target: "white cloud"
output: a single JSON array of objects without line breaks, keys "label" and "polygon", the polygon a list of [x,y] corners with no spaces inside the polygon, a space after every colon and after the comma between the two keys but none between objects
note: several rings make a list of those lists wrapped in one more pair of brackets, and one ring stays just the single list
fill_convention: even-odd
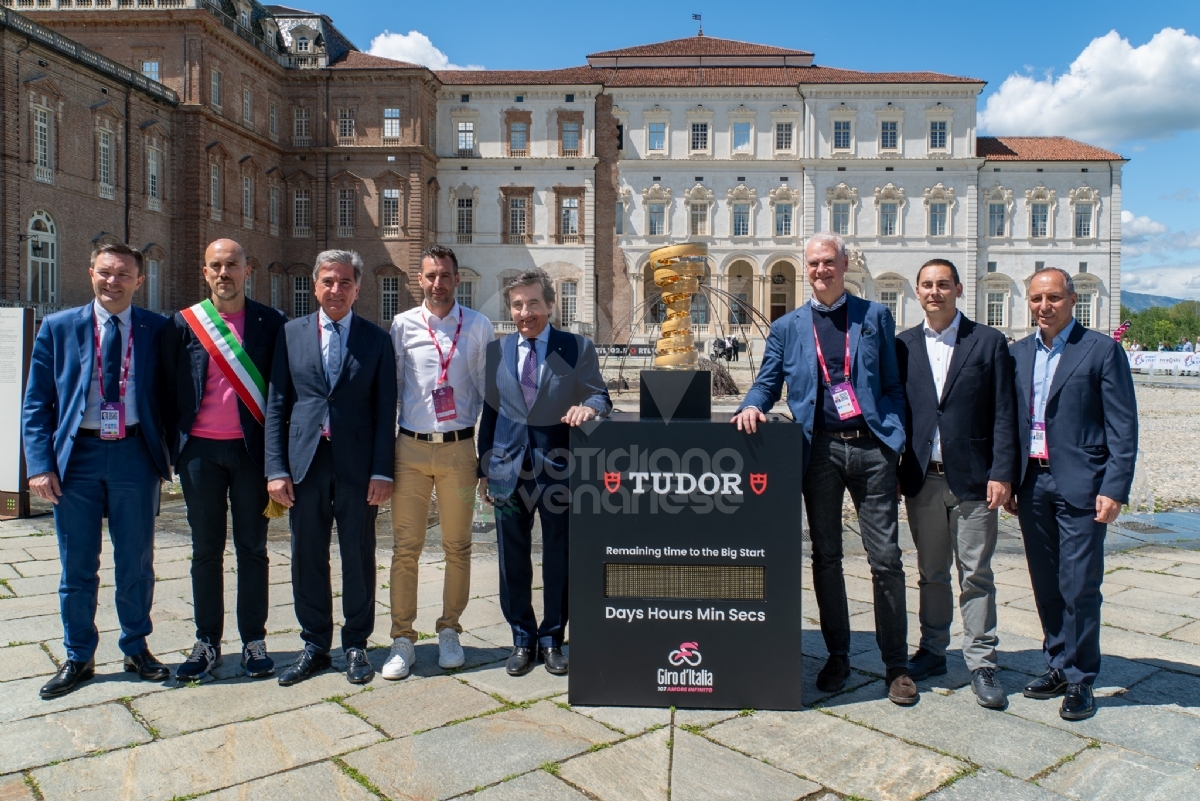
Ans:
[{"label": "white cloud", "polygon": [[1122,290],[1145,292],[1157,289],[1159,280],[1159,276],[1154,274],[1146,274],[1135,272],[1122,273]]},{"label": "white cloud", "polygon": [[1088,44],[1066,72],[1058,77],[1012,74],[988,100],[979,120],[981,128],[1000,135],[1064,135],[1106,146],[1137,139],[1165,139],[1180,131],[1200,129],[1200,39],[1181,29],[1165,28],[1146,43],[1135,48],[1114,30]]},{"label": "white cloud", "polygon": [[1155,221],[1147,216],[1135,216],[1130,210],[1122,210],[1121,218],[1123,239],[1128,240],[1166,233],[1168,229],[1165,224]]},{"label": "white cloud", "polygon": [[1174,265],[1165,265],[1143,268],[1122,270],[1121,289],[1125,291],[1165,296],[1174,298],[1200,300],[1200,262]]},{"label": "white cloud", "polygon": [[386,30],[373,39],[368,52],[373,55],[419,64],[434,70],[481,70],[485,68],[481,65],[470,65],[462,66],[451,63],[448,56],[434,45],[426,35],[414,29],[406,34],[394,33]]}]

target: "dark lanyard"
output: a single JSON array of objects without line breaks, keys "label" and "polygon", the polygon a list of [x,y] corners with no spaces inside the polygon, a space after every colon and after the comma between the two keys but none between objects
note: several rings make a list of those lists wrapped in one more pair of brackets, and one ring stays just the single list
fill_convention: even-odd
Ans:
[{"label": "dark lanyard", "polygon": [[448,356],[444,356],[442,348],[436,337],[431,324],[422,311],[422,317],[426,324],[429,334],[437,349],[440,369],[437,385],[440,386],[448,382],[448,370],[457,346],[463,325],[463,313],[460,306],[457,327]]},{"label": "dark lanyard", "polygon": [[[131,358],[133,347],[133,332],[130,330],[121,378],[119,384],[119,402],[123,403],[125,398],[131,362]],[[101,341],[98,320],[94,314],[93,318],[94,326],[94,336],[97,374],[100,381],[103,382],[103,362],[101,348]],[[102,387],[100,393],[102,401],[104,393]],[[118,319],[117,335],[119,336],[119,317]]]}]

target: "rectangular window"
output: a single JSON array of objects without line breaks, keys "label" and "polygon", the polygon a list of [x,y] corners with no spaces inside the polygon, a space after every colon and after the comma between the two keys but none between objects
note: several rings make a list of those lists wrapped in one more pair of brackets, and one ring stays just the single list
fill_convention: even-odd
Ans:
[{"label": "rectangular window", "polygon": [[297,189],[294,193],[293,216],[293,226],[296,236],[307,236],[310,228],[310,212],[311,204],[310,189]]},{"label": "rectangular window", "polygon": [[992,327],[1001,328],[1005,327],[1005,310],[1007,297],[1006,293],[1000,292],[987,292],[986,324]]},{"label": "rectangular window", "polygon": [[1088,273],[1088,262],[1084,261],[1080,261],[1078,264],[1078,273]]},{"label": "rectangular window", "polygon": [[948,123],[945,121],[930,121],[930,139],[929,144],[931,150],[943,150],[947,149],[947,133]]},{"label": "rectangular window", "polygon": [[775,210],[775,237],[788,237],[792,235],[792,218],[793,208],[792,204],[781,203],[776,205]]},{"label": "rectangular window", "polygon": [[946,203],[931,203],[929,207],[929,235],[937,237],[945,236],[947,232],[947,222],[948,208]]},{"label": "rectangular window", "polygon": [[401,135],[400,130],[400,108],[385,108],[383,111],[383,135],[384,144],[397,144]]},{"label": "rectangular window", "polygon": [[691,123],[691,151],[706,151],[708,148],[708,123]]},{"label": "rectangular window", "polygon": [[793,123],[789,122],[780,122],[775,124],[775,150],[780,151],[788,151],[792,149],[793,135]]},{"label": "rectangular window", "polygon": [[222,73],[214,69],[211,73],[211,104],[219,109],[222,105]]},{"label": "rectangular window", "polygon": [[749,305],[748,298],[748,293],[740,292],[736,295],[738,302],[730,304],[729,311],[729,325],[749,325],[749,316],[747,309]]},{"label": "rectangular window", "polygon": [[279,198],[280,200],[279,188],[271,185],[269,195],[269,224],[273,235],[277,235],[280,217]]},{"label": "rectangular window", "polygon": [[252,221],[254,217],[254,195],[253,178],[250,176],[243,176],[243,219],[246,221]]},{"label": "rectangular window", "polygon": [[162,308],[161,293],[161,276],[160,261],[151,259],[146,261],[146,299],[147,307],[152,310],[158,310]]},{"label": "rectangular window", "polygon": [[648,126],[648,143],[647,147],[649,151],[665,151],[665,139],[666,123],[650,123]]},{"label": "rectangular window", "polygon": [[1035,272],[1039,272],[1045,269],[1045,261],[1035,261]]},{"label": "rectangular window", "polygon": [[243,122],[249,124],[253,123],[253,106],[252,93],[249,88],[243,88]]},{"label": "rectangular window", "polygon": [[647,236],[662,236],[665,232],[665,204],[648,204],[648,212],[647,217],[648,221]]},{"label": "rectangular window", "polygon": [[708,296],[704,293],[698,293],[692,296],[691,308],[690,312],[694,322],[699,325],[707,325],[709,322],[709,307]]},{"label": "rectangular window", "polygon": [[296,107],[294,111],[293,144],[297,146],[308,146],[311,142],[311,130],[310,109],[302,107]]},{"label": "rectangular window", "polygon": [[888,309],[894,319],[898,319],[898,292],[894,290],[885,290],[880,292],[880,303]]},{"label": "rectangular window", "polygon": [[737,237],[744,237],[750,235],[750,204],[733,204],[732,229],[732,236]]},{"label": "rectangular window", "polygon": [[305,316],[311,313],[311,300],[312,296],[311,283],[311,279],[307,276],[298,275],[293,277],[293,317],[297,318]]},{"label": "rectangular window", "polygon": [[576,122],[564,122],[562,128],[562,155],[565,157],[577,157],[579,154],[580,132],[580,124]]},{"label": "rectangular window", "polygon": [[898,127],[899,123],[896,121],[881,121],[880,146],[881,150],[886,150],[893,151],[898,149]]},{"label": "rectangular window", "polygon": [[270,276],[270,303],[272,308],[280,309],[281,305],[281,277],[274,274]]},{"label": "rectangular window", "polygon": [[50,113],[48,109],[39,107],[33,107],[33,157],[35,168],[35,180],[42,182],[49,183],[53,181],[53,175],[50,165],[51,143],[50,136]]},{"label": "rectangular window", "polygon": [[624,124],[617,124],[617,147],[619,151],[624,150]]},{"label": "rectangular window", "polygon": [[354,189],[339,189],[337,194],[338,232],[338,236],[354,236],[355,216],[356,194]]},{"label": "rectangular window", "polygon": [[843,236],[848,235],[850,231],[850,210],[851,204],[847,202],[837,202],[832,204],[832,231]]},{"label": "rectangular window", "polygon": [[618,200],[615,205],[615,233],[618,235],[623,235],[624,219],[624,203]]},{"label": "rectangular window", "polygon": [[528,232],[528,198],[522,197],[509,197],[508,219],[510,242],[517,243],[525,243]]},{"label": "rectangular window", "polygon": [[98,156],[98,181],[102,186],[113,187],[112,141],[112,134],[107,131],[100,131],[99,135]]},{"label": "rectangular window", "polygon": [[210,191],[209,204],[217,220],[223,207],[221,187],[221,168],[219,164],[215,163],[210,163]]},{"label": "rectangular window", "polygon": [[1049,204],[1041,203],[1034,203],[1031,207],[1031,237],[1042,238],[1049,236],[1048,235]]},{"label": "rectangular window", "polygon": [[278,105],[272,102],[269,106],[269,135],[273,138],[278,135]]},{"label": "rectangular window", "polygon": [[988,261],[986,264],[986,273],[996,273],[998,270],[998,262],[992,261]]},{"label": "rectangular window", "polygon": [[253,272],[251,272],[248,267],[246,280],[244,284],[244,294],[247,299],[253,300],[255,295],[254,290],[255,277]]},{"label": "rectangular window", "polygon": [[834,121],[834,135],[833,150],[849,150],[851,147],[851,121]]},{"label": "rectangular window", "polygon": [[380,285],[381,296],[380,307],[381,323],[388,324],[399,312],[399,276],[386,276],[381,278]]},{"label": "rectangular window", "polygon": [[579,197],[563,197],[561,201],[560,230],[560,234],[564,237],[578,237],[579,233]]},{"label": "rectangular window", "polygon": [[1077,303],[1075,309],[1075,317],[1079,324],[1086,328],[1093,328],[1093,313],[1094,295],[1091,293],[1079,293]]},{"label": "rectangular window", "polygon": [[1074,218],[1074,238],[1091,238],[1092,234],[1092,205],[1088,204],[1082,204],[1075,207]]},{"label": "rectangular window", "polygon": [[524,121],[511,123],[509,130],[509,140],[510,156],[515,157],[523,157],[527,155],[528,141],[528,124]]},{"label": "rectangular window", "polygon": [[568,326],[577,320],[578,283],[574,281],[565,281],[561,283],[559,296],[560,302],[560,321],[562,326]]},{"label": "rectangular window", "polygon": [[147,78],[156,82],[160,82],[160,62],[156,60],[145,60],[141,62],[141,73]]},{"label": "rectangular window", "polygon": [[383,236],[397,236],[400,232],[400,190],[396,188],[383,189],[382,199],[381,220],[382,232]]},{"label": "rectangular window", "polygon": [[992,237],[1004,237],[1006,224],[1006,206],[1002,203],[991,203],[989,206],[988,229],[988,235]]},{"label": "rectangular window", "polygon": [[472,238],[473,230],[473,202],[471,198],[459,198],[457,201],[457,211],[456,230],[458,243],[470,243]]},{"label": "rectangular window", "polygon": [[880,236],[896,236],[898,223],[898,204],[893,202],[885,202],[880,204]]},{"label": "rectangular window", "polygon": [[733,128],[733,152],[738,153],[748,153],[751,149],[751,123],[734,123]]},{"label": "rectangular window", "polygon": [[356,134],[355,117],[355,109],[351,108],[343,108],[338,110],[338,145],[350,145],[354,144]]},{"label": "rectangular window", "polygon": [[708,234],[708,208],[707,204],[695,204],[690,206],[689,219],[689,231],[691,236],[704,236]]},{"label": "rectangular window", "polygon": [[161,205],[156,202],[161,200],[161,150],[152,147],[147,149],[147,194],[152,205]]},{"label": "rectangular window", "polygon": [[457,125],[457,149],[460,157],[468,157],[473,155],[475,143],[473,122],[459,122]]},{"label": "rectangular window", "polygon": [[456,291],[456,301],[465,308],[470,309],[474,309],[474,282],[465,280],[461,280]]}]

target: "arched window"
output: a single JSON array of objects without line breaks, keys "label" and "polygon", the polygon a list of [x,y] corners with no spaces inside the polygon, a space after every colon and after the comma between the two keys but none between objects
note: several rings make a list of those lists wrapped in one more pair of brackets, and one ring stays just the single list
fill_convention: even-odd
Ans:
[{"label": "arched window", "polygon": [[297,51],[303,53],[310,52],[310,42],[307,36],[302,36],[297,39]]},{"label": "arched window", "polygon": [[29,301],[37,303],[58,303],[58,277],[56,224],[47,212],[38,209],[33,215],[28,226],[28,283]]}]

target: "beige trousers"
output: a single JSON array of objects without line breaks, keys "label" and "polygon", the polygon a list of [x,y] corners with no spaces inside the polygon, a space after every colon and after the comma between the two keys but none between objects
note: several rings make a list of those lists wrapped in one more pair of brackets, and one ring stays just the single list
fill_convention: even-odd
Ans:
[{"label": "beige trousers", "polygon": [[419,558],[424,546],[432,490],[436,487],[439,504],[441,534],[445,559],[442,613],[436,624],[437,633],[448,627],[461,633],[459,619],[469,600],[470,580],[471,532],[477,484],[477,460],[474,443],[471,438],[447,443],[424,442],[400,433],[397,442],[392,509],[394,552],[390,574],[391,638],[404,637],[415,643],[418,638],[413,627],[417,612]]}]

